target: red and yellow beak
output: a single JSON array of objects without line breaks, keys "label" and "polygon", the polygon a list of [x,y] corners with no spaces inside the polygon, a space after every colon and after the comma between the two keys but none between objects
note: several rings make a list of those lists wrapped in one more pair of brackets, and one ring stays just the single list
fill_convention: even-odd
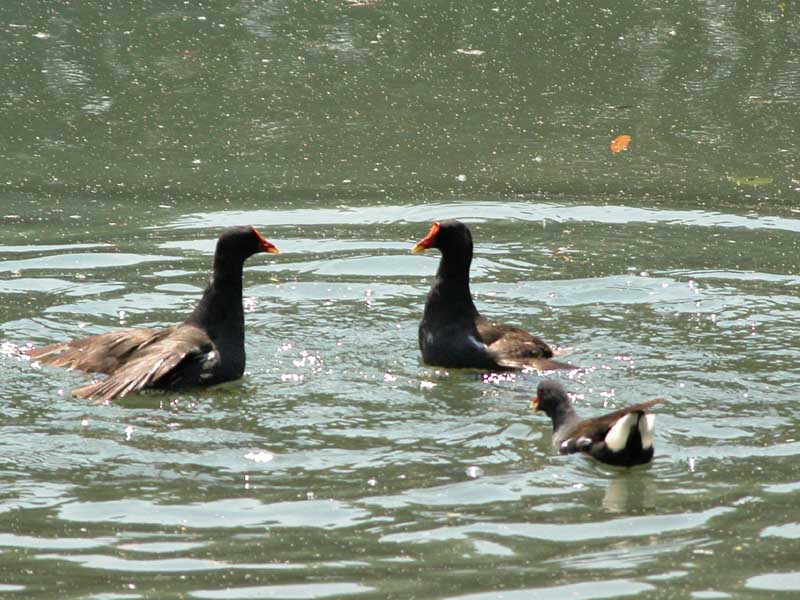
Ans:
[{"label": "red and yellow beak", "polygon": [[531,401],[531,406],[535,412],[539,410],[539,400],[538,396],[534,396]]},{"label": "red and yellow beak", "polygon": [[440,222],[433,222],[430,230],[426,236],[418,242],[412,249],[412,253],[419,253],[431,247],[439,231],[440,227]]},{"label": "red and yellow beak", "polygon": [[279,253],[278,248],[273,244],[262,236],[254,227],[253,231],[257,237],[260,245],[261,251],[268,253],[275,254]]}]

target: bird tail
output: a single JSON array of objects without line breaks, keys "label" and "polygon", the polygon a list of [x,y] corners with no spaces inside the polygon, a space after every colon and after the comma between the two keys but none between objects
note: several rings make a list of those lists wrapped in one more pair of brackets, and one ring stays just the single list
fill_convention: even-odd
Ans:
[{"label": "bird tail", "polygon": [[519,369],[534,369],[538,371],[567,370],[573,370],[581,368],[572,364],[558,361],[548,358],[525,358],[523,359],[505,359],[496,361],[503,367]]},{"label": "bird tail", "polygon": [[543,371],[552,370],[573,370],[581,368],[570,363],[563,362],[550,359],[538,359],[534,362],[533,366],[539,370]]}]

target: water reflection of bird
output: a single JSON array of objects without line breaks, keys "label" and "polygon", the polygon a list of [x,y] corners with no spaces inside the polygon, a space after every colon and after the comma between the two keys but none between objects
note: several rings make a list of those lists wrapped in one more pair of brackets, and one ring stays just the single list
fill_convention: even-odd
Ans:
[{"label": "water reflection of bird", "polygon": [[181,324],[162,329],[124,329],[52,345],[28,351],[29,358],[44,364],[106,374],[106,378],[75,389],[72,394],[82,398],[94,397],[100,401],[107,401],[147,388],[173,389],[198,385],[212,385],[241,377],[245,369],[244,314],[242,303],[242,284],[243,264],[247,258],[258,252],[277,253],[278,249],[253,227],[230,227],[219,236],[214,257],[212,278],[191,315]]},{"label": "water reflection of bird", "polygon": [[656,489],[656,481],[650,472],[641,477],[628,477],[618,472],[608,479],[606,489],[601,503],[604,509],[613,513],[623,513],[638,509],[651,509],[656,507],[658,495]]},{"label": "water reflection of bird", "polygon": [[454,368],[474,368],[494,370],[532,368],[541,370],[556,369],[573,369],[577,367],[552,360],[554,352],[543,340],[520,328],[492,321],[480,315],[473,302],[469,285],[469,274],[473,253],[473,244],[470,231],[467,226],[456,220],[435,222],[427,235],[414,246],[411,252],[418,253],[430,248],[438,248],[441,253],[440,263],[426,301],[423,316],[419,326],[419,343],[424,363],[436,366]]},{"label": "water reflection of bird", "polygon": [[654,455],[654,415],[646,413],[648,409],[664,400],[658,399],[634,405],[597,418],[582,420],[578,417],[568,395],[560,383],[554,380],[545,380],[539,383],[533,402],[535,410],[545,412],[551,419],[553,426],[553,444],[561,454],[583,453],[588,454],[600,461],[611,465],[628,467],[649,462]]}]

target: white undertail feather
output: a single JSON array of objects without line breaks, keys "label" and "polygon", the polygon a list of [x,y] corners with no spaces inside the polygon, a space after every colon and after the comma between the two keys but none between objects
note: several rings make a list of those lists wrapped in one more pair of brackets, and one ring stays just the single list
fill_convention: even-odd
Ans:
[{"label": "white undertail feather", "polygon": [[637,423],[639,415],[638,413],[629,413],[617,421],[605,436],[605,443],[608,449],[614,452],[619,452],[626,446],[631,430]]},{"label": "white undertail feather", "polygon": [[652,447],[653,443],[655,428],[655,415],[651,414],[646,414],[639,420],[638,427],[641,435],[642,447],[645,449]]}]

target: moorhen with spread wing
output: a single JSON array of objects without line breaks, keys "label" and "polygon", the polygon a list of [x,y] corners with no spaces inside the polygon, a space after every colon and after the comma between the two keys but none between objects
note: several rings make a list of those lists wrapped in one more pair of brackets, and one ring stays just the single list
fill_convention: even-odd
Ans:
[{"label": "moorhen with spread wing", "polygon": [[470,231],[467,226],[455,219],[433,223],[429,233],[413,247],[412,252],[418,253],[432,247],[441,251],[441,260],[433,283],[426,300],[423,316],[419,326],[419,344],[424,362],[430,365],[451,368],[472,368],[494,370],[533,368],[541,370],[578,368],[572,365],[552,360],[553,350],[541,339],[520,328],[492,321],[479,314],[472,300],[469,283],[469,274],[473,253],[473,244]]},{"label": "moorhen with spread wing", "polygon": [[543,411],[550,417],[553,427],[552,444],[562,454],[583,453],[588,454],[600,461],[611,465],[628,467],[647,463],[652,459],[654,452],[654,428],[655,416],[646,412],[651,407],[665,400],[657,399],[633,405],[597,418],[582,420],[577,416],[569,397],[560,383],[554,380],[544,380],[538,385],[537,394],[532,403],[536,411]]},{"label": "moorhen with spread wing", "polygon": [[209,283],[191,315],[181,324],[161,329],[125,329],[51,345],[28,351],[29,358],[44,364],[106,374],[106,378],[72,390],[74,395],[81,398],[93,397],[100,401],[109,401],[146,388],[171,389],[215,384],[236,379],[242,376],[245,368],[244,315],[242,301],[242,278],[244,261],[257,252],[278,253],[278,249],[251,226],[226,228],[218,238],[213,263],[213,272]]}]

